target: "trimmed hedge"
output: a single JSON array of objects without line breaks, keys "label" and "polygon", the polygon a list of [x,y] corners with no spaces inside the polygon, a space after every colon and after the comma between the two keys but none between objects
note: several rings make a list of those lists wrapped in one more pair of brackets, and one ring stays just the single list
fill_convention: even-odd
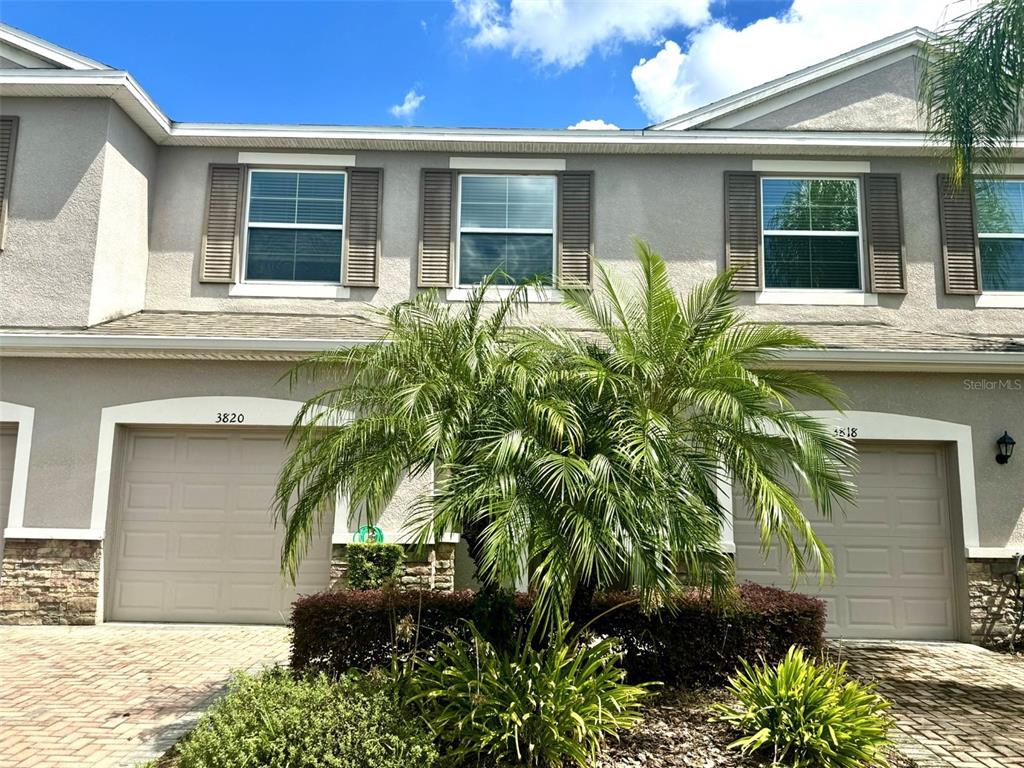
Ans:
[{"label": "trimmed hedge", "polygon": [[[631,682],[658,681],[673,685],[719,684],[737,668],[740,657],[753,660],[763,657],[771,663],[781,660],[792,644],[818,652],[824,643],[825,609],[822,601],[787,591],[747,583],[739,586],[736,599],[724,610],[696,591],[681,593],[670,608],[644,615],[630,593],[598,594],[593,603],[594,633],[619,637],[624,655],[622,663]],[[390,664],[393,654],[432,648],[446,636],[447,630],[474,616],[475,594],[468,590],[452,592],[374,590],[326,592],[301,598],[293,604],[291,664],[297,670],[321,670],[337,676],[354,668],[363,669]],[[514,598],[515,624],[525,623],[532,598],[522,593]]]}]

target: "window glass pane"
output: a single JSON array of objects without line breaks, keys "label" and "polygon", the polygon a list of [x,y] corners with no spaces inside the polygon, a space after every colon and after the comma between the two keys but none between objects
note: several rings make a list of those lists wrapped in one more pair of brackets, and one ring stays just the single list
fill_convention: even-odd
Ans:
[{"label": "window glass pane", "polygon": [[255,228],[248,229],[246,268],[246,280],[287,280],[329,282],[340,282],[340,274],[342,243],[342,232],[338,230],[298,230]]},{"label": "window glass pane", "polygon": [[845,236],[841,237],[797,235],[768,235],[764,239],[765,284],[767,288],[780,288],[861,289],[859,258],[859,238]]},{"label": "window glass pane", "polygon": [[553,265],[553,235],[520,234],[465,233],[461,235],[459,262],[460,266],[459,284],[467,285],[479,283],[496,270],[501,270],[507,274],[498,276],[496,283],[502,285],[513,284],[540,277],[545,284],[551,284]]},{"label": "window glass pane", "polygon": [[1024,234],[1024,181],[1016,180],[980,180],[975,182],[978,229],[979,233],[1016,234]]},{"label": "window glass pane", "polygon": [[1024,239],[982,238],[979,242],[980,246],[982,287],[984,291],[1024,291]]},{"label": "window glass pane", "polygon": [[297,196],[297,187],[298,175],[294,173],[277,173],[254,171],[251,174],[251,193],[253,198],[266,197],[281,197],[293,199]]},{"label": "window glass pane", "polygon": [[489,177],[465,176],[461,179],[461,227],[484,228],[505,228],[507,224],[507,201],[508,189],[506,177]]},{"label": "window glass pane", "polygon": [[511,228],[549,229],[553,227],[553,215],[555,188],[556,181],[554,177],[530,176],[508,176],[508,196],[509,202],[508,225]]},{"label": "window glass pane", "polygon": [[299,223],[338,226],[343,225],[345,184],[345,174],[253,171],[251,175],[249,214],[249,221],[263,223]]},{"label": "window glass pane", "polygon": [[470,228],[552,229],[554,221],[554,201],[556,178],[548,176],[465,176],[461,178],[461,227]]},{"label": "window glass pane", "polygon": [[768,230],[842,231],[859,232],[857,208],[857,183],[851,179],[786,179],[764,178],[762,185],[763,229]]}]

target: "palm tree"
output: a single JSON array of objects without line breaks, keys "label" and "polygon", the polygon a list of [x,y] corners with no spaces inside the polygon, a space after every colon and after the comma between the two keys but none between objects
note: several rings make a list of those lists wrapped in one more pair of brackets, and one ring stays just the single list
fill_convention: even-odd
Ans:
[{"label": "palm tree", "polygon": [[[410,522],[425,543],[452,529],[467,532],[480,580],[489,585],[512,585],[529,558],[538,616],[550,628],[597,589],[619,586],[637,589],[650,606],[678,591],[684,580],[721,590],[732,582],[733,569],[718,543],[725,514],[718,492],[734,480],[755,511],[765,550],[775,541],[786,550],[797,574],[810,568],[831,571],[830,556],[796,503],[802,489],[827,517],[836,499],[853,499],[845,469],[853,460],[852,448],[791,404],[794,396],[822,398],[835,406],[840,395],[814,373],[772,369],[770,360],[783,350],[816,346],[793,329],[742,322],[732,304],[728,273],[708,282],[684,298],[672,290],[663,260],[638,241],[636,281],[624,287],[599,265],[596,291],[566,291],[566,304],[591,331],[583,333],[546,328],[515,329],[523,297],[507,299],[484,321],[477,293],[466,309],[454,310],[427,296],[390,312],[387,344],[320,358],[313,368],[368,363],[372,370],[353,374],[353,382],[309,402],[296,427],[296,450],[283,472],[277,496],[278,511],[288,528],[286,561],[294,563],[295,545],[312,531],[312,517],[338,486],[358,497],[373,518],[404,473],[436,469],[435,491],[421,499]],[[316,410],[355,409],[360,415],[349,423],[325,432]]]},{"label": "palm tree", "polygon": [[998,172],[1010,157],[1012,147],[1024,128],[1024,0],[993,0],[971,13],[953,19],[941,30],[937,39],[929,48],[928,60],[922,76],[922,94],[932,135],[940,143],[949,147],[952,183],[958,187],[979,171],[985,173]]}]

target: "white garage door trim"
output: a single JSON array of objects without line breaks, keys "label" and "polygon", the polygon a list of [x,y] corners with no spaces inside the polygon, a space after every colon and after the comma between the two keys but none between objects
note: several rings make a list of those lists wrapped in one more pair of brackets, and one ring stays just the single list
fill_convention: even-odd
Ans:
[{"label": "white garage door trim", "polygon": [[24,529],[24,514],[35,408],[0,400],[0,422],[17,424],[17,434],[15,446],[15,455],[12,469],[11,492],[7,525],[1,538],[18,538]]},{"label": "white garage door trim", "polygon": [[[818,410],[806,414],[830,424],[838,434],[849,436],[856,440],[955,443],[960,497],[952,512],[959,517],[962,525],[963,550],[961,556],[967,556],[971,549],[980,546],[972,435],[971,426],[931,419],[883,412]],[[724,543],[735,547],[731,524],[723,530]]]}]

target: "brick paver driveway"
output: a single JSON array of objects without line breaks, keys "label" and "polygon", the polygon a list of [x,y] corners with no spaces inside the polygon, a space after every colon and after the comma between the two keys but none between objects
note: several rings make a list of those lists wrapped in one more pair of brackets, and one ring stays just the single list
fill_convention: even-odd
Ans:
[{"label": "brick paver driveway", "polygon": [[923,768],[1024,768],[1024,662],[971,645],[950,643],[849,643],[839,649],[849,662],[850,671],[862,679],[876,682],[880,691],[894,701],[897,720],[897,738],[903,751]]},{"label": "brick paver driveway", "polygon": [[197,712],[221,691],[230,671],[286,661],[288,649],[288,631],[283,627],[262,627],[106,624],[94,627],[0,627],[0,765],[4,768],[48,768],[52,766],[130,766],[165,751],[194,720]]}]

